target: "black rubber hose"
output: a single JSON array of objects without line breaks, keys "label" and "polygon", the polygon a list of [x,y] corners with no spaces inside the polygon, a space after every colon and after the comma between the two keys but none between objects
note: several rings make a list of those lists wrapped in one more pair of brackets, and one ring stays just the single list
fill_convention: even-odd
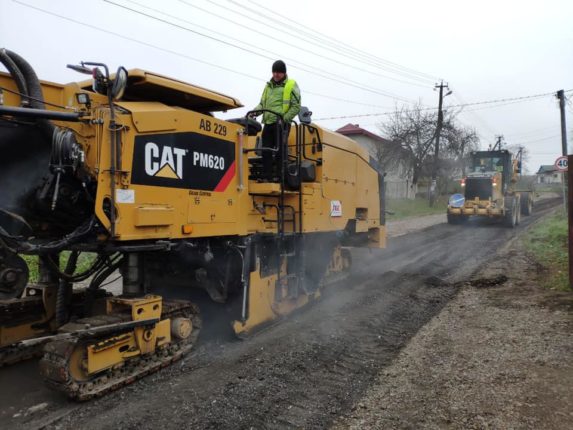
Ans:
[{"label": "black rubber hose", "polygon": [[[39,79],[31,65],[19,55],[9,50],[5,49],[4,51],[17,67],[24,77],[29,96],[33,98],[30,99],[30,107],[38,109],[45,109],[44,99],[42,90]],[[51,144],[54,131],[56,127],[49,120],[41,119],[37,121],[43,131]]]},{"label": "black rubber hose", "polygon": [[[58,286],[56,302],[56,320],[58,327],[68,322],[69,317],[69,311],[73,286],[71,282],[60,278]],[[79,255],[79,251],[73,251],[69,256],[64,273],[71,276],[75,272]]]},{"label": "black rubber hose", "polygon": [[124,258],[122,257],[112,263],[102,270],[93,278],[88,287],[89,290],[97,290],[104,280],[120,267],[123,262]]},{"label": "black rubber hose", "polygon": [[45,109],[44,99],[39,79],[30,64],[20,56],[12,51],[4,49],[5,54],[13,61],[24,77],[28,91],[28,95],[34,98],[30,102],[31,107],[39,109]]},{"label": "black rubber hose", "polygon": [[92,312],[94,301],[97,295],[98,289],[107,277],[109,276],[122,265],[125,257],[120,257],[119,259],[113,262],[107,267],[99,272],[92,280],[86,290],[86,293],[84,305],[84,316],[91,316]]},{"label": "black rubber hose", "polygon": [[104,267],[106,263],[104,259],[100,256],[98,256],[94,263],[86,270],[80,273],[71,275],[66,272],[61,272],[58,266],[52,259],[48,257],[47,261],[55,275],[59,277],[59,279],[69,282],[74,283],[85,281],[87,279]]},{"label": "black rubber hose", "polygon": [[88,221],[78,227],[72,232],[59,240],[43,244],[34,244],[15,236],[9,235],[0,225],[0,238],[9,243],[10,244],[16,244],[17,248],[17,252],[24,253],[32,253],[43,254],[61,251],[70,245],[77,242],[91,232],[96,222],[95,216],[92,216]]},{"label": "black rubber hose", "polygon": [[[18,67],[10,57],[7,53],[5,49],[0,49],[0,61],[6,68],[15,81],[19,92],[25,96],[29,95],[27,86],[26,81],[24,76]],[[30,101],[26,98],[22,97],[21,105],[28,105]]]}]

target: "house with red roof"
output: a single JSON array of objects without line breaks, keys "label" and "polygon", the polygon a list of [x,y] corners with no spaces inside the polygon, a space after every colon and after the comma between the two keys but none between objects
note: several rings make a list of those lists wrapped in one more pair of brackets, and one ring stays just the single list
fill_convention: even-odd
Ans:
[{"label": "house with red roof", "polygon": [[372,158],[376,159],[382,166],[386,166],[385,171],[386,196],[390,198],[414,198],[417,191],[412,183],[413,175],[412,168],[408,164],[406,159],[397,163],[384,163],[384,148],[395,143],[363,128],[356,124],[348,124],[335,131],[346,136],[355,141],[367,150]]}]

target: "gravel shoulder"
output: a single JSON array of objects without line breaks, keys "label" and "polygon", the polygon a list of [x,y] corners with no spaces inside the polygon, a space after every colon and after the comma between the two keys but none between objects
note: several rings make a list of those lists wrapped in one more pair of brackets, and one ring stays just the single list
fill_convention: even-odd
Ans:
[{"label": "gravel shoulder", "polygon": [[544,269],[529,257],[517,240],[497,252],[491,262],[474,275],[474,281],[465,282],[454,299],[414,336],[392,364],[380,374],[378,380],[352,408],[350,412],[336,422],[333,428],[342,429],[462,428],[467,429],[500,428],[573,429],[573,362],[573,294],[546,290],[537,285],[537,280],[544,276]]},{"label": "gravel shoulder", "polygon": [[447,222],[446,214],[439,214],[429,215],[393,221],[388,221],[387,226],[387,236],[390,238],[404,235],[438,224]]}]

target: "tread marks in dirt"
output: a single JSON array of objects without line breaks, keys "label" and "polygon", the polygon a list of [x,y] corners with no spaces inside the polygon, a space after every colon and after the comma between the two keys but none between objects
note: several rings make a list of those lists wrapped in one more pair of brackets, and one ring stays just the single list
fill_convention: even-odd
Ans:
[{"label": "tread marks in dirt", "polygon": [[430,287],[436,287],[451,286],[457,290],[458,289],[463,286],[469,286],[475,288],[491,288],[500,286],[506,283],[509,279],[505,274],[501,274],[491,277],[486,277],[471,279],[470,280],[451,283],[437,276],[432,275],[427,277],[419,274],[403,274],[402,279],[410,278],[411,279],[418,279],[426,285]]},{"label": "tread marks in dirt", "polygon": [[[395,274],[380,285],[380,279],[366,282],[357,287],[366,291],[356,300],[340,300],[335,296],[327,297],[321,307],[332,307],[329,312],[322,308],[319,315],[328,315],[329,319],[321,318],[302,322],[307,329],[307,333],[290,336],[288,331],[296,328],[297,322],[290,322],[273,331],[274,345],[267,345],[256,355],[250,354],[244,358],[242,365],[252,367],[241,369],[235,380],[226,384],[220,393],[201,415],[192,417],[192,426],[220,428],[290,428],[294,427],[323,428],[329,425],[340,412],[347,409],[376,378],[381,368],[389,364],[413,335],[434,315],[440,310],[455,293],[455,287],[447,284],[430,288],[419,280]],[[225,407],[212,406],[222,401]],[[235,413],[239,410],[248,412],[244,415]]]}]

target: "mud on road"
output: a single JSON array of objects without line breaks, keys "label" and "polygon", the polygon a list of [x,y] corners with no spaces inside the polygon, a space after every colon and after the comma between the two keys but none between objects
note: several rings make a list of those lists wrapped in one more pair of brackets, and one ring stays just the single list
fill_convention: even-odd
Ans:
[{"label": "mud on road", "polygon": [[[394,238],[384,250],[353,252],[353,271],[350,278],[328,289],[321,301],[246,341],[204,337],[194,352],[181,362],[104,398],[85,404],[75,404],[32,383],[21,389],[14,371],[0,370],[0,381],[4,392],[8,386],[14,386],[11,396],[2,397],[1,426],[8,428],[98,429],[135,428],[321,428],[351,425],[345,421],[355,415],[356,407],[380,383],[379,376],[399,359],[401,352],[424,326],[430,322],[483,267],[496,260],[496,252],[530,223],[548,211],[551,205],[546,204],[514,231],[495,225],[454,226],[438,224],[419,232]],[[39,412],[31,412],[24,406],[46,403]],[[20,368],[30,378],[32,362]]]}]

